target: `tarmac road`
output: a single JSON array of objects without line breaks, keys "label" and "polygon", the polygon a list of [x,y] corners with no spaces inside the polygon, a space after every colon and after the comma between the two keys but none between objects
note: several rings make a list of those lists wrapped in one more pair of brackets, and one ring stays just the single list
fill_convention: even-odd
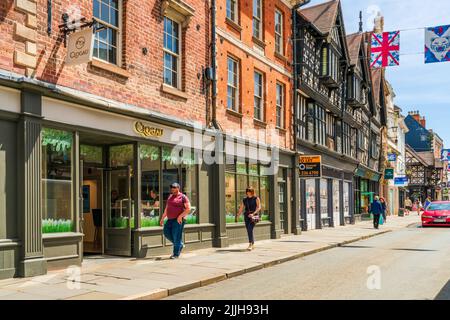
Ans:
[{"label": "tarmac road", "polygon": [[426,229],[414,226],[369,239],[326,251],[303,258],[251,273],[169,297],[166,299],[219,300],[260,300],[269,299],[273,300],[284,299],[292,300],[311,299],[353,299],[357,300],[404,299],[450,299],[450,229],[440,228]]}]

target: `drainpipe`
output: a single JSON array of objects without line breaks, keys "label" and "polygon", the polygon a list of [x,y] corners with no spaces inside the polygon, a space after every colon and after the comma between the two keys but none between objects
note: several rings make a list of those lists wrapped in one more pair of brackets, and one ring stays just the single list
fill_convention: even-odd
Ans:
[{"label": "drainpipe", "polygon": [[216,52],[216,0],[211,0],[211,57],[212,79],[211,108],[212,106],[211,122],[212,126],[216,129],[221,129],[217,121],[216,111],[217,107],[217,81]]}]

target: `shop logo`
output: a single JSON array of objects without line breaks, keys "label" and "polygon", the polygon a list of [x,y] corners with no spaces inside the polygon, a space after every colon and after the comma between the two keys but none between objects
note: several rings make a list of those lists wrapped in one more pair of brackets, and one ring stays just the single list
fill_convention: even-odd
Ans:
[{"label": "shop logo", "polygon": [[86,39],[82,36],[78,38],[75,45],[77,49],[81,50],[85,45],[86,43]]},{"label": "shop logo", "polygon": [[137,121],[136,121],[134,125],[134,128],[135,132],[144,137],[154,137],[159,138],[163,136],[164,132],[164,130],[160,128],[158,128],[144,124],[143,122]]}]

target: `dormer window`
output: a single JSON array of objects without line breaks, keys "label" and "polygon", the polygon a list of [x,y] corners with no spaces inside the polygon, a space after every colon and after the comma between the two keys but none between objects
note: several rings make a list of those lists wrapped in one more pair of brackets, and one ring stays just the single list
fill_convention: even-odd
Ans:
[{"label": "dormer window", "polygon": [[322,68],[321,75],[323,80],[325,84],[333,86],[337,86],[339,82],[339,57],[335,50],[329,46],[322,47]]}]

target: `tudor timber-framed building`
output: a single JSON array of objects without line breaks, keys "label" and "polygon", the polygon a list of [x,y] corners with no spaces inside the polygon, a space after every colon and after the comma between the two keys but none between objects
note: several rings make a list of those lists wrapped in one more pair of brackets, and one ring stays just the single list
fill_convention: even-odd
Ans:
[{"label": "tudor timber-framed building", "polygon": [[371,33],[346,36],[340,0],[335,0],[305,8],[298,12],[295,40],[297,54],[294,58],[296,76],[295,129],[297,154],[318,154],[322,156],[323,168],[323,178],[317,179],[299,180],[297,187],[301,196],[298,200],[302,219],[302,229],[306,230],[352,223],[361,213],[361,203],[367,195],[379,193],[380,168],[381,130],[384,120],[383,71],[371,72],[368,65],[368,55],[369,51],[368,36]]}]

